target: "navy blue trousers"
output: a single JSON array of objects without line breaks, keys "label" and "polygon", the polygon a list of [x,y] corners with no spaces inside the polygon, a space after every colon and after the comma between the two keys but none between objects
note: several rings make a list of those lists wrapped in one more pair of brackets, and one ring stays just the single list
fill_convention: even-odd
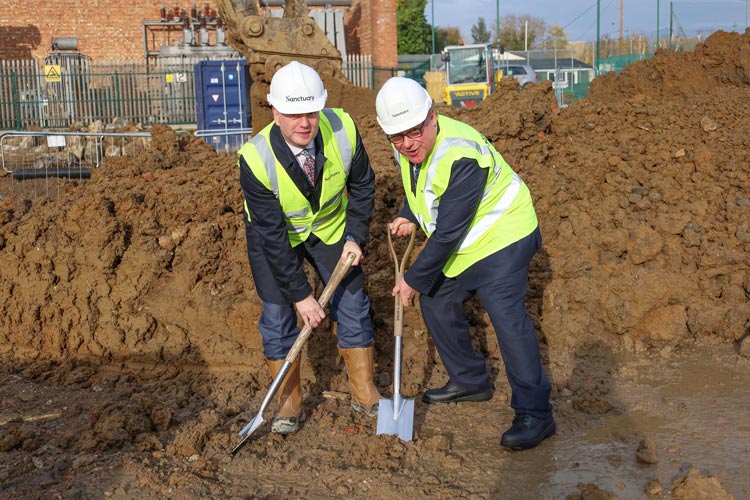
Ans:
[{"label": "navy blue trousers", "polygon": [[[248,253],[256,289],[263,303],[263,310],[259,323],[259,329],[262,336],[265,357],[271,359],[283,359],[289,352],[300,331],[297,325],[297,314],[293,303],[289,300],[285,299],[274,278],[262,249],[257,245],[248,245]],[[364,278],[361,266],[352,267],[332,296],[328,306],[331,321],[337,322],[338,347],[347,348],[367,347],[374,344],[372,319],[370,314],[371,302],[363,288]],[[323,282],[327,283],[343,251],[344,239],[332,245],[326,245],[312,235],[304,244],[295,247],[295,252],[300,263],[306,259],[312,264]],[[252,238],[248,234],[248,242]]]},{"label": "navy blue trousers", "polygon": [[420,295],[420,306],[424,320],[443,364],[452,382],[468,390],[482,390],[490,387],[488,370],[484,356],[474,350],[464,303],[476,294],[486,309],[495,330],[509,383],[512,390],[511,405],[517,414],[528,414],[544,418],[553,410],[549,400],[551,389],[550,382],[543,368],[535,329],[526,309],[525,298],[528,287],[528,264],[541,245],[541,237],[538,227],[531,235],[505,248],[475,264],[455,278],[444,278],[441,284],[429,295]]}]

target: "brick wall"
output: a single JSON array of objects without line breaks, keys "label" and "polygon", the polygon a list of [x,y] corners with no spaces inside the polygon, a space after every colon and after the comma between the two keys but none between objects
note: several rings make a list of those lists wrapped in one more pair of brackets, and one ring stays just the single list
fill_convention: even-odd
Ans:
[{"label": "brick wall", "polygon": [[396,14],[396,0],[353,0],[352,6],[345,17],[347,41],[347,49],[352,53],[369,54],[373,55],[373,64],[378,67],[393,68],[397,66],[397,37]]},{"label": "brick wall", "polygon": [[42,58],[50,51],[52,37],[74,37],[78,39],[78,50],[93,58],[132,58],[143,57],[144,51],[141,21],[148,19],[158,19],[160,2],[145,0],[122,0],[115,2],[103,0],[6,0],[0,13],[0,59]]},{"label": "brick wall", "polygon": [[[74,37],[78,39],[78,50],[93,59],[118,58],[144,58],[144,47],[142,21],[158,21],[160,7],[163,2],[169,11],[175,2],[147,0],[6,0],[0,12],[0,59],[42,58],[51,51],[51,38],[56,37]],[[372,54],[375,66],[393,67],[397,65],[395,0],[354,0],[346,15],[347,45],[349,53]],[[181,39],[179,31],[165,40],[169,44],[179,43]],[[182,0],[176,3],[180,8],[189,12],[193,3]],[[215,10],[217,5],[209,1],[209,7]],[[200,10],[205,2],[196,2]]]}]

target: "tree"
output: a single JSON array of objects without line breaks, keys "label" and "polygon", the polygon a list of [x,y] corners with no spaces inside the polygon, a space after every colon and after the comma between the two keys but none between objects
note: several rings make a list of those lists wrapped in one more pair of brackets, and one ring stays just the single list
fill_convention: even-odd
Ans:
[{"label": "tree", "polygon": [[427,2],[427,0],[397,0],[396,6],[398,46],[398,54],[429,54],[432,50],[432,28],[427,22],[424,13]]},{"label": "tree", "polygon": [[538,45],[543,38],[546,28],[546,24],[543,19],[534,17],[527,15],[507,15],[500,18],[500,42],[503,47],[508,50],[525,50],[527,46],[530,49]]},{"label": "tree", "polygon": [[441,53],[446,45],[458,45],[461,39],[460,29],[456,27],[438,27],[436,30],[436,53]]},{"label": "tree", "polygon": [[557,25],[551,25],[548,30],[547,33],[542,42],[542,48],[547,49],[563,49],[567,47],[568,43],[567,37],[563,29]]},{"label": "tree", "polygon": [[473,43],[477,44],[482,43],[488,43],[491,38],[491,33],[488,31],[484,17],[479,17],[477,23],[471,27],[471,34],[473,41]]}]

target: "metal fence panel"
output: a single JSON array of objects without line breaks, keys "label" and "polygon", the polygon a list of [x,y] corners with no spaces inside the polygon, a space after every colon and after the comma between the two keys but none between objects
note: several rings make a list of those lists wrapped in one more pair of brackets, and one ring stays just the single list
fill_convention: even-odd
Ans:
[{"label": "metal fence panel", "polygon": [[[169,125],[192,125],[196,123],[196,95],[194,71],[194,61],[178,63],[169,61],[150,66],[139,60],[103,60],[94,62],[82,56],[52,54],[43,61],[28,60],[0,61],[0,130],[23,130],[31,127],[52,128],[68,128],[75,124],[86,125],[99,121],[107,123],[115,118],[145,125],[159,123]],[[374,88],[374,72],[371,56],[348,55],[343,64],[343,72],[355,86]]]},{"label": "metal fence panel", "polygon": [[355,86],[374,89],[373,74],[372,56],[368,55],[355,55],[348,55],[344,61],[342,67],[342,71],[349,81]]},{"label": "metal fence panel", "polygon": [[[194,124],[196,119],[193,63],[161,65],[151,69],[145,63],[123,60],[109,60],[93,63],[85,60],[73,61],[48,60],[43,63],[31,60],[21,61],[0,61],[0,129],[23,129],[35,126],[45,128],[65,128],[77,123],[86,125],[97,121],[108,122],[115,118],[148,125],[159,123],[174,125]],[[51,80],[46,72],[51,67],[59,67],[59,78]]]},{"label": "metal fence panel", "polygon": [[252,128],[236,128],[232,129],[208,129],[196,130],[193,135],[204,139],[208,144],[212,146],[217,153],[223,153],[230,154],[239,150],[250,137],[252,133]]},{"label": "metal fence panel", "polygon": [[116,156],[132,156],[147,147],[151,132],[106,133],[101,132],[5,131],[0,133],[0,199],[10,195],[34,199],[39,196],[58,196],[65,182],[84,180],[90,178],[92,170],[101,166],[109,158]]},{"label": "metal fence panel", "polygon": [[36,62],[31,60],[2,60],[0,64],[0,126],[4,128],[20,128],[22,123],[33,123],[40,124],[42,113],[42,103],[40,74]]}]

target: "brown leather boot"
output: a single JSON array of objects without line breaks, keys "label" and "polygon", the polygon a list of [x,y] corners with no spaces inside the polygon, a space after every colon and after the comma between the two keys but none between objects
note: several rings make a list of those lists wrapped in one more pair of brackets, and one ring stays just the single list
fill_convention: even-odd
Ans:
[{"label": "brown leather boot", "polygon": [[[278,409],[276,417],[272,421],[271,432],[281,434],[293,433],[299,431],[299,424],[305,421],[306,416],[302,404],[302,400],[300,374],[300,361],[298,357],[292,364],[284,380],[280,386],[276,394],[276,400]],[[273,360],[265,358],[273,379],[278,374],[285,360]]]},{"label": "brown leather boot", "polygon": [[376,416],[378,413],[380,396],[373,382],[374,346],[362,348],[351,348],[345,349],[339,348],[339,352],[343,357],[348,375],[351,394],[351,405],[354,410],[364,413],[371,417]]}]

